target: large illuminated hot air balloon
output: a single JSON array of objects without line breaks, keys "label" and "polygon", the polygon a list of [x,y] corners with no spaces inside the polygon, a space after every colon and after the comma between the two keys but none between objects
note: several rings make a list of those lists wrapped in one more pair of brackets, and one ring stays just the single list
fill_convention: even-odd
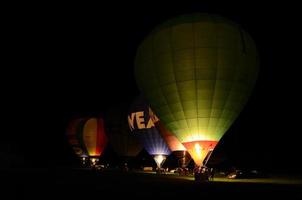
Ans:
[{"label": "large illuminated hot air balloon", "polygon": [[178,139],[167,129],[165,127],[160,121],[159,119],[154,113],[150,107],[149,110],[149,114],[155,125],[160,134],[172,152],[178,159],[178,161],[179,167],[183,167],[182,168],[186,167],[189,163],[191,159],[191,157],[184,146],[180,143]]},{"label": "large illuminated hot air balloon", "polygon": [[135,74],[138,86],[144,93],[152,108],[168,130],[174,134],[190,153],[197,166],[201,166],[204,159],[209,151],[213,150],[218,142],[231,125],[245,105],[256,81],[258,70],[258,56],[255,44],[249,34],[236,24],[219,16],[204,14],[193,14],[178,17],[168,21],[159,26],[142,42],[137,51],[135,66]]},{"label": "large illuminated hot air balloon", "polygon": [[152,155],[158,167],[160,169],[166,158],[171,152],[163,139],[156,128],[152,120],[149,115],[149,106],[143,96],[139,96],[133,103],[130,109],[128,116],[128,120],[129,126],[132,131],[140,140],[146,151],[151,155]]},{"label": "large illuminated hot air balloon", "polygon": [[74,150],[76,154],[84,160],[87,157],[89,157],[93,165],[95,165],[103,151],[107,143],[107,138],[105,134],[104,123],[102,118],[91,118],[87,119],[78,119],[71,121],[69,125],[66,133],[68,137],[69,142]]},{"label": "large illuminated hot air balloon", "polygon": [[106,122],[106,126],[107,134],[109,138],[109,142],[112,146],[114,150],[123,161],[126,162],[130,159],[138,155],[138,153],[142,150],[143,146],[141,144],[139,140],[129,129],[129,127],[127,121],[126,122],[127,117],[127,113],[126,108],[128,109],[128,107],[117,106],[113,108],[111,108],[108,110],[106,118],[105,117]]}]

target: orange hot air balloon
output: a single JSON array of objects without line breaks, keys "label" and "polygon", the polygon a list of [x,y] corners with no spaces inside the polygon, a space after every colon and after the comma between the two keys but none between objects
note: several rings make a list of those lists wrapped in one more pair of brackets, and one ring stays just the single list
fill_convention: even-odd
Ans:
[{"label": "orange hot air balloon", "polygon": [[87,119],[78,119],[71,121],[68,127],[67,132],[68,140],[77,155],[84,161],[86,157],[89,157],[92,165],[95,165],[98,161],[99,158],[103,152],[107,143],[107,137],[105,133],[104,122],[102,118],[91,118]]}]

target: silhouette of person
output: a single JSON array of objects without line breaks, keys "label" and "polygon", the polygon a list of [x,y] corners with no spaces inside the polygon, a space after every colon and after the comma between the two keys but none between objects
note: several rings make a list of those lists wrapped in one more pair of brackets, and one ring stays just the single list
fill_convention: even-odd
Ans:
[{"label": "silhouette of person", "polygon": [[201,181],[201,167],[195,167],[194,170],[194,175],[195,181]]},{"label": "silhouette of person", "polygon": [[214,179],[214,175],[215,173],[214,168],[210,168],[210,180],[213,181]]}]

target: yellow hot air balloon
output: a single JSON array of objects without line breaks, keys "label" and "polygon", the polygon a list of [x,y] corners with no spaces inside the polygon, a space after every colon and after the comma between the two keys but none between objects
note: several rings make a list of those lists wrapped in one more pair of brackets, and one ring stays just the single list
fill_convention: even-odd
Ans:
[{"label": "yellow hot air balloon", "polygon": [[138,48],[135,63],[135,76],[139,87],[150,103],[152,108],[168,130],[172,132],[186,148],[191,155],[197,166],[201,166],[209,151],[213,150],[223,135],[229,128],[245,105],[255,83],[258,72],[258,55],[255,44],[249,34],[238,25],[220,16],[205,14],[194,14],[180,16],[161,24],[148,35]]}]

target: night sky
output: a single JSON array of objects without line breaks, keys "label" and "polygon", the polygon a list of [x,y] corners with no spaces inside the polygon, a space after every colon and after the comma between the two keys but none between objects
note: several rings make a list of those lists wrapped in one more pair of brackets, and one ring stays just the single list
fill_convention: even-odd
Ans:
[{"label": "night sky", "polygon": [[71,118],[79,116],[102,116],[106,110],[119,104],[128,105],[139,93],[133,74],[133,68],[136,49],[144,37],[157,25],[167,19],[184,13],[201,12],[219,14],[241,25],[254,39],[259,51],[261,64],[258,82],[248,104],[237,120],[223,138],[218,148],[223,151],[237,163],[276,169],[296,170],[301,168],[300,128],[301,100],[301,82],[300,78],[301,54],[300,14],[297,10],[298,5],[284,5],[280,3],[260,4],[253,3],[229,4],[181,3],[161,4],[143,2],[130,4],[126,3],[96,6],[91,10],[80,5],[48,6],[43,5],[40,9],[32,9],[12,12],[5,17],[5,31],[7,46],[5,55],[10,60],[4,63],[2,71],[2,115],[4,119],[0,152],[16,155],[21,161],[21,166],[63,166],[74,162],[75,157],[69,147],[64,134],[66,125]]}]

